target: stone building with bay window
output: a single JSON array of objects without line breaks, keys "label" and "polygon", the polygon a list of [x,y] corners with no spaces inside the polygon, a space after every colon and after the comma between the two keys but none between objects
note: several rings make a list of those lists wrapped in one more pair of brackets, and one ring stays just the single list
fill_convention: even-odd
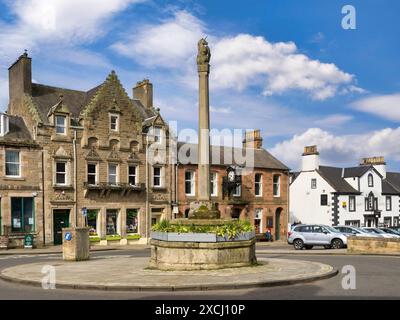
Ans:
[{"label": "stone building with bay window", "polygon": [[[11,119],[18,119],[29,137],[31,145],[21,145],[21,148],[37,150],[38,158],[34,161],[26,162],[25,173],[39,176],[38,181],[31,181],[28,193],[43,191],[40,201],[34,201],[41,218],[35,219],[33,229],[24,232],[34,231],[43,234],[43,241],[36,243],[48,245],[62,243],[61,228],[71,226],[90,225],[92,239],[97,242],[116,241],[125,243],[138,238],[146,242],[150,232],[151,223],[163,218],[171,218],[171,204],[174,197],[173,188],[174,166],[169,166],[168,128],[158,110],[153,107],[152,85],[147,79],[137,83],[133,90],[133,98],[129,97],[113,70],[103,83],[87,91],[72,90],[45,85],[32,82],[32,61],[25,52],[9,69],[9,104],[7,113]],[[164,151],[163,156],[152,162],[147,161],[150,154],[149,150],[156,145],[159,150]],[[2,209],[1,226],[10,225],[8,214]],[[13,180],[21,189],[26,181]],[[15,156],[10,154],[9,159],[14,160]],[[45,169],[41,177],[41,168]],[[12,185],[7,181],[6,185]]]},{"label": "stone building with bay window", "polygon": [[[266,230],[270,230],[274,240],[283,240],[287,238],[288,215],[288,197],[289,169],[262,147],[262,138],[259,130],[255,130],[246,133],[242,148],[236,148],[217,146],[211,146],[211,197],[218,207],[221,213],[221,217],[248,219],[256,225],[256,233],[264,239]],[[175,212],[176,217],[188,217],[190,203],[196,199],[198,187],[197,174],[197,145],[190,145],[186,143],[178,143],[178,148],[177,181],[177,194],[178,212]],[[235,160],[235,155],[242,154],[242,152],[250,154],[254,161],[253,166],[242,171],[241,183],[232,193],[230,198],[225,191],[223,181],[227,174],[227,167],[239,167],[243,164],[238,164]],[[186,155],[185,159],[181,157]]]}]

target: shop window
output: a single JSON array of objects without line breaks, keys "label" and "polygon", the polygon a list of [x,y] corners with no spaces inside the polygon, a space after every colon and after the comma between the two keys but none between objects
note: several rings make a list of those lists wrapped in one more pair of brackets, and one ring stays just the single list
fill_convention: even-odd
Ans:
[{"label": "shop window", "polygon": [[118,210],[107,210],[106,215],[106,234],[109,235],[113,235],[117,234],[117,222]]},{"label": "shop window", "polygon": [[136,209],[127,209],[126,214],[126,232],[129,233],[138,233],[138,210]]},{"label": "shop window", "polygon": [[98,210],[87,210],[87,222],[89,229],[90,227],[89,234],[91,236],[96,236],[98,235],[97,224],[98,214]]},{"label": "shop window", "polygon": [[21,232],[28,233],[34,231],[34,209],[33,202],[34,204],[33,198],[25,197],[23,198],[17,197],[11,199],[11,211],[12,229],[11,227],[12,232]]}]

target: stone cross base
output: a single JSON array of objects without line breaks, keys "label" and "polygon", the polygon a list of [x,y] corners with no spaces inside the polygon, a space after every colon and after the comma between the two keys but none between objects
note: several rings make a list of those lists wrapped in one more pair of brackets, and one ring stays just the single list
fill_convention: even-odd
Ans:
[{"label": "stone cross base", "polygon": [[189,215],[189,219],[219,219],[220,217],[220,213],[218,209],[216,208],[215,204],[210,201],[195,201],[190,203]]}]

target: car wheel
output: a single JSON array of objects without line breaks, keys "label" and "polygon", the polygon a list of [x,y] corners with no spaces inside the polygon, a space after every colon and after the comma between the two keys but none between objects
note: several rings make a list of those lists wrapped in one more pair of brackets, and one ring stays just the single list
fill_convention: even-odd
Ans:
[{"label": "car wheel", "polygon": [[327,249],[331,249],[332,248],[331,245],[324,245],[324,248]]},{"label": "car wheel", "polygon": [[305,245],[305,249],[308,250],[312,249],[313,247],[313,245]]},{"label": "car wheel", "polygon": [[333,239],[331,245],[333,249],[339,249],[343,247],[343,241],[340,239]]},{"label": "car wheel", "polygon": [[300,239],[295,239],[293,243],[294,247],[296,250],[300,250],[303,249],[304,245],[304,242]]}]

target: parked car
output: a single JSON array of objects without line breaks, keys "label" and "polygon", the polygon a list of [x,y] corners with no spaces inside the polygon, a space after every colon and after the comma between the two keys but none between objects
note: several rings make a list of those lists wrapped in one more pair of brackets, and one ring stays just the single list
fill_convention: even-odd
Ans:
[{"label": "parked car", "polygon": [[311,249],[315,246],[323,246],[327,249],[332,248],[337,249],[345,247],[347,244],[347,237],[333,228],[325,225],[307,225],[303,224],[301,225],[296,225],[288,234],[288,243],[293,245],[296,250],[307,249]]},{"label": "parked car", "polygon": [[400,232],[400,226],[393,226],[391,227],[388,228],[399,232]]},{"label": "parked car", "polygon": [[369,227],[364,227],[363,229],[367,231],[372,233],[379,234],[383,237],[386,238],[400,238],[400,236],[399,236],[392,234],[387,233],[377,228]]},{"label": "parked car", "polygon": [[349,236],[368,237],[372,237],[376,238],[378,237],[382,237],[381,235],[373,233],[371,233],[363,229],[355,227],[349,226],[338,226],[332,227],[337,230],[341,233],[348,237]]},{"label": "parked car", "polygon": [[386,233],[398,236],[400,237],[400,232],[390,228],[380,228],[380,230],[384,231]]}]

